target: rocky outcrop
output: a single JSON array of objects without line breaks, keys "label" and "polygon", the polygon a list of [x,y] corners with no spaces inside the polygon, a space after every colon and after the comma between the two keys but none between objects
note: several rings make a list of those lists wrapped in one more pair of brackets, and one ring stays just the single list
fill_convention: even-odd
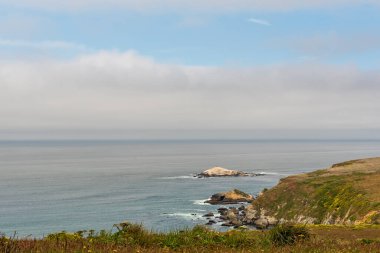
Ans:
[{"label": "rocky outcrop", "polygon": [[243,220],[244,224],[249,225],[253,225],[257,228],[262,229],[264,229],[270,226],[274,226],[278,224],[279,223],[278,219],[272,216],[268,216],[266,211],[262,209],[258,211],[251,206],[248,206],[245,210],[244,217],[243,215]]},{"label": "rocky outcrop", "polygon": [[342,225],[367,224],[376,224],[380,223],[380,174],[380,158],[372,158],[368,159],[354,160],[335,164],[327,169],[319,170],[309,173],[296,175],[281,179],[278,185],[262,193],[246,208],[243,220],[244,224],[251,224],[260,228],[264,228],[279,223],[289,222],[300,224],[319,224]]},{"label": "rocky outcrop", "polygon": [[256,176],[263,175],[262,173],[258,174],[254,173],[249,173],[241,171],[235,170],[226,169],[221,167],[213,167],[213,168],[206,170],[196,175],[195,176],[199,178],[210,177],[237,177],[252,176]]},{"label": "rocky outcrop", "polygon": [[248,203],[252,202],[254,200],[253,196],[236,189],[233,190],[228,192],[218,193],[212,195],[210,199],[204,202],[214,205],[229,204]]},{"label": "rocky outcrop", "polygon": [[218,209],[219,216],[215,216],[215,219],[210,222],[209,220],[205,225],[213,225],[218,223],[222,226],[238,228],[243,227],[247,228],[248,227],[254,227],[258,229],[265,229],[269,227],[274,226],[280,222],[274,217],[262,215],[259,215],[256,210],[249,207],[243,205],[239,207],[235,207],[225,208],[223,207]]}]

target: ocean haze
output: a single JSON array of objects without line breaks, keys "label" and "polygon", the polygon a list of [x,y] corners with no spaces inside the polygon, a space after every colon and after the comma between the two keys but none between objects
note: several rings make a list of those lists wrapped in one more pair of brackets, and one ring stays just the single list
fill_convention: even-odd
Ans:
[{"label": "ocean haze", "polygon": [[0,116],[2,120],[0,129],[35,129],[39,130],[48,129],[95,129],[99,130],[112,129],[208,129],[212,130],[245,129],[272,129],[279,130],[316,129],[321,131],[333,129],[380,129],[380,120],[377,116],[380,106],[378,101],[380,77],[379,72],[372,70],[366,70],[347,64],[340,65],[320,64],[281,64],[272,66],[226,67],[191,66],[161,63],[135,52],[102,51],[97,53],[85,54],[71,59],[7,61],[0,63]]},{"label": "ocean haze", "polygon": [[30,129],[21,128],[23,129],[0,129],[0,140],[16,141],[31,140],[98,140],[125,141],[132,140],[136,141],[143,140],[164,140],[180,141],[183,140],[211,140],[250,141],[259,140],[257,141],[284,140],[335,140],[348,141],[352,140],[363,141],[373,141],[380,140],[380,130],[375,128],[367,129],[331,129],[327,130],[315,129],[220,129],[216,128],[212,129],[120,129]]}]

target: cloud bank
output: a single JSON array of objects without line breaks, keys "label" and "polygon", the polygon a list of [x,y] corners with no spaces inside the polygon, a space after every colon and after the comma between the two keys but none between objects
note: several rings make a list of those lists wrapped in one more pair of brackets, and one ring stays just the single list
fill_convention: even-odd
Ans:
[{"label": "cloud bank", "polygon": [[121,8],[140,11],[166,11],[174,10],[217,11],[262,10],[273,11],[283,11],[299,9],[320,8],[328,8],[340,6],[359,5],[364,4],[375,5],[379,5],[378,0],[311,0],[307,1],[301,0],[289,0],[285,1],[275,0],[238,0],[234,1],[226,0],[208,0],[204,1],[196,0],[191,1],[181,0],[113,0],[106,1],[102,0],[68,0],[64,1],[54,0],[0,0],[0,4],[7,6],[32,7],[41,9],[66,10],[77,10]]},{"label": "cloud bank", "polygon": [[295,38],[287,45],[294,50],[303,53],[317,55],[328,55],[352,53],[363,53],[371,51],[376,51],[380,50],[380,36],[376,33],[358,33],[347,35],[343,35],[333,32],[322,34],[317,34],[313,36],[305,37],[299,37]]},{"label": "cloud bank", "polygon": [[102,51],[68,60],[0,62],[0,106],[1,130],[18,129],[204,129],[324,129],[355,129],[380,128],[380,119],[378,115],[380,108],[380,71],[361,71],[353,66],[303,65],[239,68],[190,66],[163,64],[134,52]]}]

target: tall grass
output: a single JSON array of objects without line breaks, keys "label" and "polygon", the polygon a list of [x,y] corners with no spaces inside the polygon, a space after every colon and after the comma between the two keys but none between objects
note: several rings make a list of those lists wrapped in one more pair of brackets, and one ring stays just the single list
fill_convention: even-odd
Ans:
[{"label": "tall grass", "polygon": [[[380,252],[380,240],[374,239],[346,240],[339,234],[342,228],[329,231],[340,235],[338,241],[328,238],[312,236],[308,228],[289,225],[280,225],[268,231],[246,230],[247,231],[233,230],[226,232],[219,232],[210,230],[203,226],[196,226],[191,229],[173,231],[168,233],[161,233],[149,232],[140,225],[125,222],[117,225],[110,231],[102,230],[97,232],[92,230],[69,233],[64,231],[51,234],[41,239],[19,239],[14,236],[9,237],[0,234],[0,252],[8,253],[19,252],[73,252],[80,253],[107,252],[210,252],[324,252]],[[363,233],[363,230],[352,230],[353,233]],[[377,234],[380,229],[372,229],[372,233]],[[318,232],[325,228],[318,228]]]},{"label": "tall grass", "polygon": [[295,226],[291,224],[282,224],[277,226],[270,230],[268,234],[269,238],[269,239],[274,245],[278,246],[291,245],[296,243],[297,242],[308,240],[310,239],[310,233],[308,229],[304,226]]}]

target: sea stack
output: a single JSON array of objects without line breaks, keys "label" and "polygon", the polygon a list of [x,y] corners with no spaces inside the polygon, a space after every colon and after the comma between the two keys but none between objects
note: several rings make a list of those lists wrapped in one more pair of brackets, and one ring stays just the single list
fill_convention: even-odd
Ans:
[{"label": "sea stack", "polygon": [[201,177],[219,177],[236,176],[251,176],[251,174],[249,173],[244,172],[235,170],[231,170],[220,167],[213,167],[213,168],[206,170],[196,176]]}]

